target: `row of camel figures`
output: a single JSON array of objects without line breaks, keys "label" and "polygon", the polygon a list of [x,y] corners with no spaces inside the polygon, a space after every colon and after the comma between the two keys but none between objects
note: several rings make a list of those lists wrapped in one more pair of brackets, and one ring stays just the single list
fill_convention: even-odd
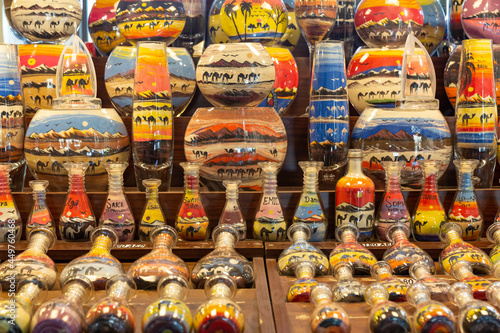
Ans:
[{"label": "row of camel figures", "polygon": [[[211,73],[207,71],[205,71],[202,75],[202,81],[205,82],[209,82],[209,78],[212,83],[221,81],[221,83],[225,83],[224,82],[228,83],[234,76],[234,74],[229,75],[231,74],[225,73],[221,74],[216,72]],[[254,82],[258,81],[260,77],[260,73],[258,74],[257,74],[253,72],[252,73],[246,74],[241,73],[237,75],[237,83],[241,83]]]},{"label": "row of camel figures", "polygon": [[89,266],[83,267],[73,267],[68,270],[68,274],[69,276],[81,274],[86,275],[92,276],[97,272],[102,270],[103,268],[104,267],[96,268],[92,266],[90,264]]},{"label": "row of camel figures", "polygon": [[69,239],[71,240],[90,239],[90,235],[94,228],[93,226],[86,226],[84,229],[81,223],[77,225],[76,229],[72,226],[68,224],[64,228],[63,234]]},{"label": "row of camel figures", "polygon": [[[361,220],[362,222],[365,214],[356,215],[345,213],[344,213],[342,217],[342,214],[337,214],[336,217],[336,225],[339,226],[345,222],[349,222],[357,225],[361,224]],[[372,214],[370,214],[366,217],[366,221],[362,224],[368,226],[374,225],[373,224],[374,218]]]},{"label": "row of camel figures", "polygon": [[[192,226],[187,227],[185,231],[186,235],[186,236],[190,236],[188,235],[191,234],[190,238],[194,238],[194,234],[199,232],[200,228],[201,230],[201,226],[199,227],[195,227],[191,225]],[[181,225],[178,231],[179,232],[183,232],[184,227],[185,226]]]},{"label": "row of camel figures", "polygon": [[228,177],[231,178],[235,175],[242,178],[247,173],[249,177],[253,177],[257,174],[261,175],[262,173],[262,167],[261,169],[260,167],[256,169],[250,168],[246,170],[240,169],[232,170],[234,169],[225,169],[221,168],[217,170],[217,174],[220,179]]},{"label": "row of camel figures", "polygon": [[147,117],[145,116],[136,116],[134,119],[134,121],[136,125],[137,126],[141,125],[143,121],[146,122],[147,122],[148,126],[155,125],[156,125],[157,121],[157,119],[161,122],[162,122],[164,126],[170,125],[169,124],[169,120],[168,116],[160,117],[162,116],[156,117],[155,117],[151,115]]},{"label": "row of camel figures", "polygon": [[24,113],[18,110],[11,110],[9,111],[4,111],[0,112],[0,119],[18,118],[22,118]]},{"label": "row of camel figures", "polygon": [[[469,115],[468,113],[458,114],[457,120],[462,119],[462,125],[468,125],[469,121],[469,120],[473,119],[476,115],[474,112],[472,115]],[[488,114],[484,113],[482,113],[479,117],[481,124],[482,125],[488,123],[488,120],[493,117],[493,113]]]},{"label": "row of camel figures", "polygon": [[394,32],[390,30],[387,30],[383,31],[372,31],[368,34],[368,38],[371,39],[376,39],[380,38],[383,41],[389,42],[389,39],[393,39],[397,41],[403,40],[403,37],[408,33],[405,31],[399,30],[395,32]]},{"label": "row of camel figures", "polygon": [[30,96],[31,100],[33,100],[34,104],[37,105],[41,105],[42,98],[46,101],[46,105],[53,105],[53,96],[51,95],[46,95],[48,96],[42,95],[42,97],[41,97],[38,95],[34,96]]},{"label": "row of camel figures", "polygon": [[[52,172],[56,173],[60,173],[64,169],[63,165],[59,162],[58,161],[54,161],[51,166],[51,168]],[[89,166],[88,170],[89,174],[94,174],[95,172],[95,168],[100,166],[101,164],[101,160],[98,160],[97,163],[93,161],[89,161]],[[36,166],[37,171],[44,171],[44,169],[48,167],[50,163],[48,160],[45,164],[41,161],[37,161]]]},{"label": "row of camel figures", "polygon": [[[418,156],[412,155],[409,160],[405,155],[394,156],[394,157],[388,155],[383,157],[379,159],[375,156],[372,156],[369,161],[370,169],[372,169],[372,166],[375,165],[380,164],[380,162],[385,161],[403,161],[407,164],[410,164],[412,168],[418,168],[418,163],[417,161],[421,160],[425,160],[425,157],[421,154],[416,155]],[[429,154],[427,158],[427,160],[431,160],[433,155]]]},{"label": "row of camel figures", "polygon": [[[264,227],[263,226],[260,230],[260,239],[264,241],[266,240],[270,241],[270,235],[274,233],[275,231],[275,227],[271,227],[271,229],[270,230]],[[285,229],[281,227],[276,230],[276,240],[279,241],[284,241],[286,236],[286,229]]]},{"label": "row of camel figures", "polygon": [[76,79],[74,80],[70,78],[67,80],[65,85],[67,90],[72,90],[74,86],[77,86],[78,90],[85,90],[87,85],[89,85],[90,81],[90,77],[88,77],[87,80],[83,79],[84,78]]},{"label": "row of camel figures", "polygon": [[[139,23],[135,25],[135,29],[142,32],[142,28],[149,27],[149,30],[152,30],[156,28],[156,27],[161,28],[163,23],[163,27],[169,29],[170,27],[174,22],[173,20],[167,21],[166,20],[162,23],[155,20],[152,21],[144,24]],[[127,32],[131,31],[129,30],[134,27],[134,23],[128,23],[123,26],[123,29]]]},{"label": "row of camel figures", "polygon": [[412,82],[410,85],[410,93],[414,93],[413,92],[417,93],[418,89],[422,88],[423,92],[428,92],[430,85],[426,82],[422,82],[419,84],[416,82]]},{"label": "row of camel figures", "polygon": [[[43,20],[42,21],[38,20],[34,22],[33,23],[33,20],[29,21],[22,21],[23,29],[29,29],[30,26],[33,25],[35,29],[41,29],[41,27],[47,22]],[[58,25],[59,26],[61,22],[59,21],[51,21],[49,25],[51,29],[56,29]],[[64,30],[70,29],[74,24],[74,22],[65,22],[63,26]]]},{"label": "row of camel figures", "polygon": [[114,37],[108,36],[104,37],[98,36],[96,39],[96,44],[102,44],[106,43],[107,45],[111,45],[112,42],[118,38],[118,36],[112,36]]},{"label": "row of camel figures", "polygon": [[381,91],[375,92],[374,91],[362,93],[362,92],[359,93],[357,97],[358,99],[359,100],[364,97],[368,96],[369,99],[372,100],[378,95],[379,98],[382,99],[387,97],[390,95],[391,98],[394,99],[400,94],[400,91],[397,91],[393,90],[392,92],[389,90],[385,91]]}]

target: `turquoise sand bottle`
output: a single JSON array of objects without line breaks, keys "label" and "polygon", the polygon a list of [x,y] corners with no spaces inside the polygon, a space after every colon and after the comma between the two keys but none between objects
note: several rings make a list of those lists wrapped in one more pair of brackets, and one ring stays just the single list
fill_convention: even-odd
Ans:
[{"label": "turquoise sand bottle", "polygon": [[344,309],[338,304],[331,301],[332,297],[332,292],[328,286],[328,285],[322,283],[314,287],[311,292],[311,303],[316,307],[310,317],[310,326],[312,332],[326,332],[345,333],[349,333],[351,330],[350,318]]}]

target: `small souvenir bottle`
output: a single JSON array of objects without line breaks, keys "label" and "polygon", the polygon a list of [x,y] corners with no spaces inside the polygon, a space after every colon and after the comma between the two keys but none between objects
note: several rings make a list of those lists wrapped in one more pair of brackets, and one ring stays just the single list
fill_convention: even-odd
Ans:
[{"label": "small souvenir bottle", "polygon": [[236,294],[237,284],[232,277],[227,274],[218,274],[210,277],[207,281],[204,288],[208,300],[199,307],[193,319],[193,324],[195,332],[215,332],[219,331],[224,332],[244,332],[244,318],[242,310],[237,303],[232,300]]},{"label": "small souvenir bottle", "polygon": [[60,284],[64,285],[69,278],[74,275],[84,275],[92,281],[95,290],[103,290],[109,279],[116,275],[124,274],[124,270],[121,264],[111,253],[111,249],[117,245],[118,241],[118,236],[112,228],[105,226],[100,226],[94,230],[91,236],[92,247],[88,253],[73,260],[65,266],[60,276]]},{"label": "small souvenir bottle", "polygon": [[258,239],[264,241],[284,241],[286,237],[286,231],[287,225],[283,213],[283,209],[278,195],[277,176],[280,164],[275,162],[261,162],[257,165],[262,169],[263,175],[263,184],[262,193],[253,225],[253,233],[254,239]]},{"label": "small souvenir bottle", "polygon": [[311,288],[318,284],[318,282],[315,278],[315,269],[314,265],[310,262],[300,262],[295,268],[295,275],[297,278],[290,287],[287,294],[287,302],[309,302],[310,298]]},{"label": "small souvenir bottle", "polygon": [[247,227],[240,208],[238,200],[239,192],[239,187],[242,181],[227,180],[222,182],[226,189],[226,200],[224,208],[219,220],[219,225],[230,225],[236,229],[239,233],[239,240],[244,240],[246,237]]},{"label": "small souvenir bottle", "polygon": [[356,241],[357,240],[359,233],[357,226],[353,223],[347,222],[336,228],[336,238],[339,243],[330,254],[329,260],[332,267],[334,267],[338,261],[343,261],[350,262],[353,266],[354,274],[369,274],[372,267],[377,261],[376,257],[367,249]]},{"label": "small souvenir bottle", "polygon": [[188,280],[182,276],[169,274],[163,277],[159,283],[157,289],[159,298],[148,306],[143,314],[142,327],[144,333],[170,332],[183,333],[187,333],[191,332],[192,324],[192,315],[190,310],[184,302],[188,293]]},{"label": "small souvenir bottle", "polygon": [[491,224],[487,230],[486,234],[489,241],[496,245],[493,248],[490,252],[490,257],[493,264],[494,264],[500,261],[500,221],[497,220],[495,223]]},{"label": "small souvenir bottle", "polygon": [[244,257],[235,250],[235,246],[239,239],[240,232],[231,225],[220,225],[213,229],[212,235],[215,245],[215,249],[211,252],[199,260],[193,268],[191,272],[191,281],[195,288],[203,288],[208,278],[220,272],[225,272],[233,278],[239,288],[252,287],[254,279],[254,272],[252,264]]},{"label": "small souvenir bottle", "polygon": [[351,326],[349,317],[345,310],[340,306],[338,304],[331,301],[332,297],[332,292],[328,286],[328,285],[322,283],[312,288],[311,295],[311,302],[315,308],[311,315],[310,322],[311,332],[324,332],[347,333],[351,332]]},{"label": "small souvenir bottle", "polygon": [[386,261],[380,261],[372,267],[371,272],[372,277],[378,282],[383,285],[389,294],[389,300],[396,302],[402,302],[406,301],[406,297],[407,287],[405,283],[400,279],[393,276],[392,268]]},{"label": "small souvenir bottle", "polygon": [[133,214],[127,198],[124,193],[123,184],[123,173],[128,166],[128,162],[106,162],[104,166],[108,174],[108,194],[104,209],[99,220],[99,224],[113,228],[119,236],[118,241],[121,242],[129,242],[133,240],[135,228],[135,223]]},{"label": "small souvenir bottle", "polygon": [[417,309],[413,316],[413,326],[417,333],[437,332],[444,333],[452,333],[456,332],[455,319],[453,312],[443,304],[439,302],[431,300],[430,292],[423,283],[417,282],[410,286],[407,291],[407,300]]},{"label": "small souvenir bottle", "polygon": [[410,320],[405,310],[400,306],[393,302],[389,301],[389,294],[382,284],[378,283],[372,283],[365,292],[365,297],[366,301],[372,308],[369,315],[369,324],[370,332],[375,333],[390,332],[407,333],[411,333]]},{"label": "small souvenir bottle", "polygon": [[378,211],[376,215],[375,222],[378,238],[383,241],[388,241],[387,234],[388,228],[395,223],[400,223],[407,226],[409,231],[411,227],[411,218],[406,205],[405,200],[401,191],[400,180],[401,171],[405,165],[405,161],[382,161],[381,164],[385,171],[385,177],[386,185],[384,194]]},{"label": "small souvenir bottle", "polygon": [[160,204],[158,200],[159,196],[159,186],[161,185],[161,181],[158,179],[146,179],[141,182],[145,188],[146,202],[140,222],[139,231],[139,239],[144,242],[149,241],[150,234],[156,227],[166,225],[166,219],[162,210]]},{"label": "small souvenir bottle", "polygon": [[202,163],[190,162],[181,162],[180,165],[184,170],[184,196],[179,208],[179,210],[175,222],[175,228],[177,231],[180,238],[184,240],[206,240],[210,234],[209,229],[209,220],[205,212],[204,206],[199,191],[199,170]]},{"label": "small souvenir bottle", "polygon": [[419,159],[418,163],[424,173],[425,182],[422,191],[418,200],[417,207],[413,216],[413,234],[416,241],[439,241],[439,234],[441,226],[446,222],[447,217],[437,190],[436,176],[442,163],[439,161],[430,160],[420,161]]},{"label": "small souvenir bottle", "polygon": [[333,285],[332,289],[333,297],[333,301],[338,302],[347,302],[351,303],[360,302],[364,302],[364,294],[366,289],[366,285],[362,282],[354,278],[353,277],[354,270],[352,266],[349,262],[343,261],[338,261],[333,268],[333,275],[337,282]]},{"label": "small souvenir bottle", "polygon": [[31,276],[35,276],[43,280],[49,289],[52,289],[57,279],[57,269],[55,263],[47,254],[48,250],[53,246],[57,238],[54,231],[45,227],[38,227],[33,229],[28,235],[28,244],[26,250],[15,257],[11,260],[4,261],[0,266],[0,281],[5,290],[10,289],[12,276],[14,276],[14,283],[18,283],[23,279]]},{"label": "small souvenir bottle", "polygon": [[498,308],[500,308],[500,281],[498,281],[491,283],[491,284],[488,288],[486,294],[487,299],[490,303]]},{"label": "small souvenir bottle", "polygon": [[433,271],[435,271],[435,265],[436,264],[432,263],[432,269],[428,262],[420,260],[422,261],[418,261],[411,266],[409,272],[411,278],[415,280],[424,284],[430,292],[432,299],[441,302],[446,302],[449,300],[448,293],[450,286],[448,283],[441,279],[436,278],[433,274]]},{"label": "small souvenir bottle", "polygon": [[481,300],[486,300],[486,289],[490,286],[491,282],[486,279],[481,277],[474,274],[470,264],[466,261],[460,261],[460,260],[452,265],[450,272],[454,279],[460,282],[464,282],[468,284],[471,288],[474,298]]},{"label": "small souvenir bottle", "polygon": [[457,324],[459,332],[468,333],[495,333],[500,332],[500,313],[495,308],[495,307],[484,301],[476,300],[474,299],[469,285],[462,282],[456,282],[451,287],[449,293],[449,298],[459,309]]},{"label": "small souvenir bottle", "polygon": [[32,188],[33,194],[33,204],[32,209],[30,213],[26,227],[26,232],[28,235],[30,231],[37,227],[46,227],[54,230],[54,221],[51,213],[47,205],[46,200],[46,189],[49,183],[47,180],[33,180],[29,182],[29,186]]},{"label": "small souvenir bottle", "polygon": [[135,325],[134,317],[128,302],[135,295],[136,289],[134,281],[126,275],[123,274],[112,277],[106,284],[106,291],[107,297],[95,304],[86,314],[87,333],[117,332],[124,333],[134,333]]},{"label": "small souvenir bottle", "polygon": [[49,301],[40,306],[33,317],[31,324],[31,333],[42,333],[50,331],[73,333],[85,332],[86,328],[85,319],[85,314],[83,310],[83,305],[93,297],[93,287],[92,283],[87,277],[80,275],[75,275],[68,279],[62,289],[62,296]]},{"label": "small souvenir bottle", "polygon": [[189,269],[182,259],[180,259],[177,255],[173,254],[172,249],[175,245],[178,239],[176,230],[170,226],[157,227],[151,234],[151,241],[153,245],[152,251],[138,259],[131,265],[127,273],[134,281],[139,289],[152,289],[157,288],[158,283],[166,274],[179,276],[189,280]]},{"label": "small souvenir bottle", "polygon": [[433,259],[423,250],[413,243],[412,243],[407,239],[410,235],[410,230],[407,225],[399,223],[394,223],[387,229],[387,237],[391,243],[391,247],[384,251],[383,260],[389,263],[396,275],[408,275],[408,272],[411,265],[417,261],[422,260],[426,261],[435,271]]},{"label": "small souvenir bottle", "polygon": [[296,267],[302,262],[309,262],[313,264],[315,268],[315,275],[320,276],[328,274],[329,270],[329,264],[328,259],[322,251],[311,244],[308,241],[311,235],[311,230],[309,225],[301,222],[291,224],[287,231],[288,239],[293,243],[282,252],[278,258],[278,267],[280,275],[294,276]]},{"label": "small souvenir bottle", "polygon": [[90,235],[96,226],[96,220],[91,206],[85,190],[85,173],[89,165],[89,162],[64,162],[63,166],[68,171],[69,184],[69,188],[65,206],[59,220],[59,232],[63,240],[74,241],[86,241],[90,240]]},{"label": "small souvenir bottle", "polygon": [[465,234],[463,237],[464,240],[469,241],[479,240],[482,234],[483,228],[483,216],[478,207],[477,198],[472,180],[473,173],[479,162],[478,160],[454,160],[453,162],[458,172],[458,188],[454,198],[453,203],[448,214],[448,221],[458,223],[463,229]]},{"label": "small souvenir bottle", "polygon": [[10,187],[10,172],[13,168],[13,164],[7,163],[0,163],[0,237],[0,242],[12,244],[20,240],[22,232],[22,222],[20,213],[15,202],[14,202]]},{"label": "small souvenir bottle", "polygon": [[476,274],[489,274],[492,267],[491,259],[481,250],[474,246],[462,240],[462,228],[456,223],[452,222],[448,222],[441,228],[439,236],[445,248],[440,252],[439,261],[442,269],[446,274],[451,274],[451,268],[453,264],[459,261],[464,261],[469,263]]},{"label": "small souvenir bottle", "polygon": [[336,185],[336,191],[335,198],[336,202],[335,215],[335,224],[337,228],[344,223],[349,222],[356,224],[359,230],[359,241],[364,241],[368,240],[372,237],[375,213],[374,202],[375,189],[373,181],[363,173],[362,166],[362,161],[363,153],[361,149],[350,149],[348,153],[348,169],[347,173],[344,177],[340,178]]},{"label": "small souvenir bottle", "polygon": [[318,187],[318,175],[323,165],[323,162],[313,161],[300,161],[299,165],[302,169],[304,174],[303,187],[299,202],[293,217],[293,223],[303,222],[309,225],[312,233],[309,241],[311,242],[324,241],[326,238],[328,225]]}]

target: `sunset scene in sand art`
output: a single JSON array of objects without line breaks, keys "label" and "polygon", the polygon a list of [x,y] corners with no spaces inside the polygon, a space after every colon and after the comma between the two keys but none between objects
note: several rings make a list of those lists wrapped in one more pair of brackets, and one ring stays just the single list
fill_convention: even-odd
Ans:
[{"label": "sunset scene in sand art", "polygon": [[116,0],[100,0],[94,4],[90,13],[88,23],[89,29],[92,39],[99,50],[107,55],[117,46],[125,43],[129,45],[126,41],[125,37],[119,33],[119,31],[116,26],[115,5],[118,1]]}]

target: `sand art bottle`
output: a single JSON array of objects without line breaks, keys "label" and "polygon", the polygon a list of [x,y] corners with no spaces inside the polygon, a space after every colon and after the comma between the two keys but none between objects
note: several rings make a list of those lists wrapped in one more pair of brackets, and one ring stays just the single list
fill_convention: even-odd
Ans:
[{"label": "sand art bottle", "polygon": [[163,277],[159,283],[157,290],[159,298],[148,306],[144,312],[142,323],[142,328],[144,333],[170,332],[183,333],[187,333],[191,332],[192,324],[192,315],[190,310],[184,302],[188,293],[188,281],[184,276],[170,274]]},{"label": "sand art bottle", "polygon": [[140,222],[139,231],[139,239],[144,242],[149,241],[150,234],[156,227],[166,225],[166,219],[163,212],[160,204],[158,200],[159,196],[159,187],[162,181],[158,179],[146,179],[142,181],[145,188],[146,196],[146,203],[142,215]]},{"label": "sand art bottle", "polygon": [[180,238],[184,240],[206,240],[210,234],[209,229],[209,220],[205,212],[204,206],[199,191],[199,170],[202,163],[190,162],[181,162],[180,165],[184,170],[184,195],[175,222],[175,228],[177,231]]},{"label": "sand art bottle", "polygon": [[29,215],[27,224],[26,229],[27,234],[36,227],[46,227],[54,230],[54,221],[51,213],[47,205],[46,200],[46,189],[49,182],[46,180],[33,180],[29,182],[29,186],[32,188],[33,194],[33,205]]},{"label": "sand art bottle", "polygon": [[428,262],[420,260],[422,261],[418,261],[411,266],[409,271],[410,277],[416,281],[424,284],[430,292],[432,299],[440,302],[444,302],[448,301],[448,291],[450,287],[448,283],[441,279],[436,278],[433,274],[435,267],[434,263],[432,263],[432,267],[434,270],[431,269]]},{"label": "sand art bottle", "polygon": [[108,174],[108,194],[104,209],[99,220],[99,224],[111,227],[118,233],[118,242],[129,242],[133,240],[135,228],[135,223],[133,214],[127,198],[125,195],[123,187],[123,173],[128,166],[128,162],[105,162],[105,168]]},{"label": "sand art bottle", "polygon": [[258,166],[262,169],[263,175],[263,182],[262,193],[253,225],[253,238],[265,241],[284,241],[286,237],[286,231],[287,225],[284,217],[283,210],[277,191],[278,190],[277,175],[280,165],[279,163],[273,162],[259,162]]},{"label": "sand art bottle", "polygon": [[238,199],[239,193],[239,187],[242,181],[236,180],[226,180],[222,182],[226,189],[226,200],[224,208],[219,220],[219,225],[229,225],[238,230],[239,234],[239,239],[237,240],[242,240],[246,239],[247,226],[242,214],[241,209],[239,205]]},{"label": "sand art bottle", "polygon": [[68,279],[62,289],[62,296],[49,301],[40,306],[33,317],[31,324],[31,333],[42,333],[52,331],[71,333],[76,333],[85,332],[86,328],[85,319],[85,314],[83,310],[83,305],[92,298],[94,289],[91,281],[83,275],[76,275]]},{"label": "sand art bottle", "polygon": [[366,285],[362,282],[354,278],[353,275],[354,271],[352,265],[348,262],[340,261],[335,264],[333,268],[333,277],[337,280],[334,284],[332,288],[333,297],[333,301],[338,302],[347,302],[351,303],[358,302],[364,302],[364,294],[366,289]]},{"label": "sand art bottle", "polygon": [[138,289],[147,289],[156,288],[159,281],[166,275],[175,275],[189,280],[189,269],[182,259],[180,259],[177,255],[173,254],[172,249],[178,241],[177,232],[170,226],[166,226],[155,228],[151,234],[151,241],[153,245],[152,251],[138,259],[133,263],[128,270],[127,274],[134,279]]},{"label": "sand art bottle", "polygon": [[314,265],[310,262],[300,262],[295,268],[295,273],[296,279],[290,287],[287,293],[287,302],[309,302],[310,298],[311,288],[318,284],[318,282],[315,278],[315,269]]},{"label": "sand art bottle", "polygon": [[392,268],[386,261],[380,261],[374,265],[371,270],[371,276],[378,282],[383,285],[389,294],[389,300],[396,302],[402,302],[406,301],[406,297],[407,287],[405,283],[400,279],[393,276]]},{"label": "sand art bottle", "polygon": [[411,333],[410,320],[405,310],[400,306],[393,302],[389,301],[389,294],[382,284],[378,283],[372,283],[365,292],[365,297],[366,301],[372,308],[369,315],[369,324],[370,332],[375,333],[385,333],[390,332],[407,333]]},{"label": "sand art bottle", "polygon": [[311,332],[325,332],[348,333],[351,331],[350,318],[344,309],[336,303],[332,302],[332,292],[327,284],[322,283],[314,287],[311,292],[311,302],[315,307],[310,319]]},{"label": "sand art bottle", "polygon": [[496,245],[493,248],[490,253],[490,257],[493,264],[494,264],[500,261],[500,221],[496,221],[495,223],[491,224],[487,230],[486,234],[489,241]]},{"label": "sand art bottle", "polygon": [[115,276],[108,281],[106,285],[106,291],[107,297],[103,299],[96,304],[87,312],[86,321],[88,328],[87,333],[117,332],[124,333],[133,333],[135,328],[135,322],[134,317],[128,302],[135,296],[136,288],[134,281],[125,274]]},{"label": "sand art bottle", "polygon": [[413,316],[413,326],[417,333],[430,333],[434,332],[447,333],[452,333],[456,332],[455,319],[453,312],[443,304],[439,302],[431,300],[430,292],[423,283],[417,282],[410,286],[407,291],[407,300],[417,309]]},{"label": "sand art bottle", "polygon": [[90,240],[90,235],[96,226],[96,220],[91,206],[85,190],[85,172],[89,166],[89,162],[64,162],[63,166],[68,171],[69,185],[69,189],[64,208],[59,221],[59,232],[63,240],[74,241],[86,241]]},{"label": "sand art bottle", "polygon": [[7,163],[0,163],[0,237],[0,243],[7,243],[19,242],[22,232],[22,222],[20,213],[15,202],[14,202],[10,187],[10,172],[13,168],[13,164]]},{"label": "sand art bottle", "polygon": [[491,285],[491,282],[484,278],[474,274],[470,264],[468,262],[460,260],[452,265],[450,274],[452,275],[454,279],[460,282],[464,282],[468,284],[471,288],[474,298],[481,300],[486,300],[486,292],[487,288]]}]

